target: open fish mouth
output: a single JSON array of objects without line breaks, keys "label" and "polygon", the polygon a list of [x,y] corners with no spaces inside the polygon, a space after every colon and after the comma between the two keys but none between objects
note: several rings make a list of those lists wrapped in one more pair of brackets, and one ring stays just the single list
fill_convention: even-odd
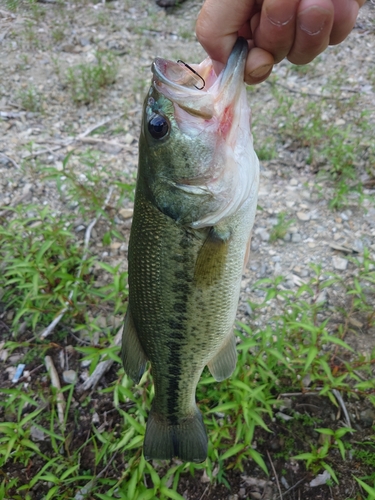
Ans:
[{"label": "open fish mouth", "polygon": [[181,61],[175,62],[160,58],[156,58],[152,64],[153,84],[157,90],[190,114],[204,118],[209,119],[221,112],[229,105],[234,104],[244,84],[244,71],[248,49],[246,39],[239,37],[236,42],[229,57],[226,65],[222,72],[217,76],[214,71],[211,59],[207,58],[200,64],[187,65]]},{"label": "open fish mouth", "polygon": [[[169,177],[167,183],[186,195],[183,203],[192,203],[194,217],[188,221],[188,216],[179,218],[195,229],[212,226],[235,213],[253,193],[258,177],[258,161],[254,152],[250,126],[250,110],[247,100],[244,72],[249,47],[245,39],[238,38],[231,52],[226,65],[219,75],[215,73],[211,58],[206,58],[202,63],[189,66],[182,62],[175,62],[157,57],[152,64],[153,80],[146,104],[146,114],[156,112],[165,117],[173,124],[170,134],[178,145],[183,141],[192,141],[189,151],[195,158],[194,162],[189,161],[189,171]],[[170,102],[166,106],[164,97]],[[155,101],[159,104],[153,109]]]}]

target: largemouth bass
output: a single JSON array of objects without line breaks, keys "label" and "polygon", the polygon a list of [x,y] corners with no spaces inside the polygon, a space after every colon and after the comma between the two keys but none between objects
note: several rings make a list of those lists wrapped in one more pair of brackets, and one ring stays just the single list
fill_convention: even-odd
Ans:
[{"label": "largemouth bass", "polygon": [[217,78],[208,57],[199,65],[190,66],[158,58],[152,64],[153,80],[144,104],[142,128],[139,145],[139,163],[132,228],[129,245],[129,302],[124,325],[122,356],[126,373],[137,383],[144,372],[147,360],[151,362],[155,393],[147,424],[144,442],[144,456],[148,459],[170,459],[175,456],[185,461],[201,462],[207,457],[207,437],[202,417],[195,400],[196,385],[206,364],[216,380],[220,381],[232,375],[237,358],[233,324],[235,319],[244,264],[248,257],[251,231],[256,209],[259,178],[259,166],[250,131],[250,114],[244,82],[244,67],[248,49],[246,40],[238,38],[225,68]]}]

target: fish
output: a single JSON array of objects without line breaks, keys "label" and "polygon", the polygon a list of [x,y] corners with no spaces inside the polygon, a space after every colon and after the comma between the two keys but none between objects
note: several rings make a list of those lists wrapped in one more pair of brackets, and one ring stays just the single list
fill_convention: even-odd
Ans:
[{"label": "fish", "polygon": [[250,238],[256,210],[259,179],[259,162],[254,150],[250,124],[250,113],[244,81],[244,68],[249,46],[243,38],[238,38],[222,72],[216,76],[210,57],[196,65],[156,58],[152,65],[152,83],[144,103],[139,146],[139,159],[132,224],[128,252],[128,281],[129,287],[128,308],[125,316],[121,355],[125,372],[137,384],[150,361],[155,393],[147,421],[142,453],[146,459],[171,459],[175,457],[187,462],[203,462],[207,456],[208,439],[202,415],[196,404],[196,388],[205,365],[218,382],[233,374],[237,361],[236,342],[233,329],[238,304],[242,275],[249,256]]}]

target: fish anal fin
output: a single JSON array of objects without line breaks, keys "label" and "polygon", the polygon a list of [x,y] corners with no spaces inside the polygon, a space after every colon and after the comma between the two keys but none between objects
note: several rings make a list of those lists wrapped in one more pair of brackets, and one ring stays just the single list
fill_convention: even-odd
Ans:
[{"label": "fish anal fin", "polygon": [[156,459],[168,460],[176,457],[184,461],[189,462],[202,463],[207,457],[207,446],[208,440],[202,416],[197,407],[192,416],[180,419],[176,425],[170,425],[166,419],[161,417],[152,408],[148,418],[143,449],[144,455],[147,460]]},{"label": "fish anal fin", "polygon": [[145,370],[147,358],[140,343],[131,312],[130,307],[128,307],[125,317],[123,334],[121,356],[126,374],[136,383],[139,382]]},{"label": "fish anal fin", "polygon": [[219,351],[210,361],[207,365],[212,375],[217,381],[221,381],[229,377],[233,372],[235,368],[237,360],[237,354],[235,336],[231,333],[226,341]]},{"label": "fish anal fin", "polygon": [[198,254],[195,266],[194,277],[195,282],[200,286],[209,286],[218,282],[221,278],[225,269],[225,267],[228,251],[228,245],[231,237],[231,233],[229,229],[221,229],[213,226],[209,231],[207,236]]}]

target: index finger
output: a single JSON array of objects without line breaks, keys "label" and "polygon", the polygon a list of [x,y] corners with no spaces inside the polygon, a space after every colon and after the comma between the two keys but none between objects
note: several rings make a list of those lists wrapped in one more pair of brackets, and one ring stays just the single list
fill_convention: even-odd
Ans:
[{"label": "index finger", "polygon": [[[255,10],[256,0],[219,0],[206,0],[198,17],[196,25],[196,34],[199,41],[208,54],[214,62],[214,69],[220,71],[226,62],[233,47],[237,39],[239,30],[246,38],[250,38],[250,20]],[[248,26],[248,36],[244,33],[243,28],[246,23]]]}]

